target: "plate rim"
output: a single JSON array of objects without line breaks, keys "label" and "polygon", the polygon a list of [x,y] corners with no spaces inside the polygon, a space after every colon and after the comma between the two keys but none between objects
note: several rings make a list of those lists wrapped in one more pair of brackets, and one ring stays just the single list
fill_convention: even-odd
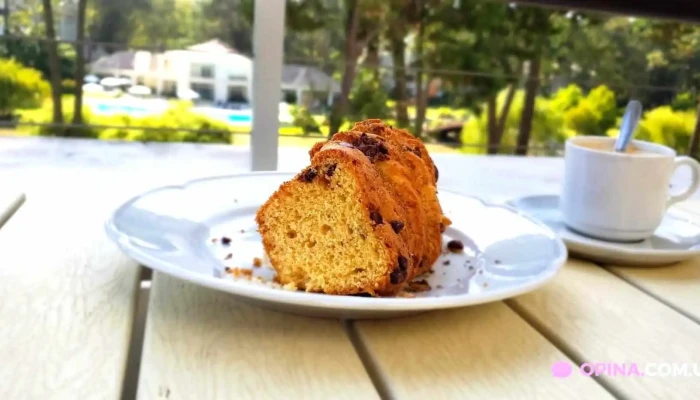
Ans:
[{"label": "plate rim", "polygon": [[[555,231],[555,232],[565,243],[577,246],[577,250],[582,248],[607,251],[616,255],[620,255],[634,257],[644,257],[665,258],[684,259],[691,256],[700,255],[700,247],[694,250],[690,249],[638,249],[634,250],[625,247],[625,243],[608,242],[598,239],[586,237],[568,229],[566,237]],[[515,203],[535,199],[542,199],[561,198],[556,194],[540,194],[538,195],[528,195],[515,198],[506,201],[505,204],[515,208]],[[667,214],[676,212],[673,210],[667,210]],[[545,222],[540,221],[548,226]],[[552,227],[549,228],[554,231]]]},{"label": "plate rim", "polygon": [[482,293],[478,296],[463,294],[449,296],[409,298],[385,297],[371,298],[355,296],[339,296],[271,288],[243,281],[229,280],[218,277],[200,274],[180,267],[175,263],[166,261],[138,249],[128,243],[130,236],[118,229],[115,224],[116,216],[137,201],[152,194],[167,190],[185,190],[189,187],[200,183],[223,179],[241,179],[267,176],[294,177],[298,172],[272,171],[262,171],[232,174],[215,175],[188,180],[181,184],[173,184],[156,187],[137,194],[124,202],[111,212],[104,223],[104,229],[109,239],[113,242],[128,256],[146,267],[196,284],[230,293],[239,296],[268,302],[322,309],[343,309],[353,311],[422,311],[453,308],[492,302],[514,297],[535,290],[549,282],[558,274],[568,258],[568,249],[558,234],[546,224],[509,205],[489,202],[475,196],[464,194],[448,188],[438,186],[438,190],[476,201],[482,206],[506,209],[513,214],[529,221],[545,232],[556,246],[559,256],[547,262],[548,268],[534,279],[525,282],[514,288],[504,288]]}]

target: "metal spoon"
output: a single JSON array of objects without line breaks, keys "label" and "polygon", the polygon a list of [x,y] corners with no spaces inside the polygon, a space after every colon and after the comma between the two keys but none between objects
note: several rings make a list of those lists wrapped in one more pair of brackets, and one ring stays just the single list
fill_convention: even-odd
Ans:
[{"label": "metal spoon", "polygon": [[631,100],[628,104],[623,119],[618,138],[615,143],[615,152],[624,152],[628,144],[635,132],[642,114],[642,106],[640,102],[636,100]]}]

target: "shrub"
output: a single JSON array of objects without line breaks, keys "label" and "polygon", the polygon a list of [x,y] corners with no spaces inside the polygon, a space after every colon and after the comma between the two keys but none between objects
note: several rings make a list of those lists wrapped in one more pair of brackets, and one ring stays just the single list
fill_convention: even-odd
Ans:
[{"label": "shrub", "polygon": [[290,109],[291,113],[293,117],[293,125],[296,127],[300,127],[305,135],[312,133],[316,133],[320,132],[320,128],[316,120],[313,115],[309,112],[307,108],[303,107],[295,107]]},{"label": "shrub", "polygon": [[[140,117],[134,117],[127,115],[96,115],[91,113],[88,107],[83,107],[83,117],[86,125],[92,124],[96,125],[115,126],[115,128],[73,128],[66,136],[97,138],[107,140],[119,140],[138,141],[225,143],[230,143],[231,133],[230,128],[226,123],[194,112],[184,103],[176,104],[163,114]],[[52,120],[51,104],[39,109],[21,112],[21,121],[48,123]],[[48,127],[30,127],[21,128],[33,134],[45,136],[52,136],[57,134],[57,129]],[[64,121],[70,121],[72,117],[72,107],[65,103]],[[132,129],[133,127],[174,128],[165,130]],[[180,129],[206,130],[206,132],[185,131]]]},{"label": "shrub", "polygon": [[[531,144],[547,144],[551,142],[562,143],[574,133],[570,130],[564,129],[562,115],[552,110],[551,100],[541,97],[536,97],[535,109],[531,134]],[[479,115],[469,119],[463,128],[461,137],[463,145],[476,144],[481,147],[465,147],[463,151],[469,153],[484,153],[487,142],[487,134],[488,118],[485,110]],[[514,147],[516,143],[522,111],[524,106],[524,91],[520,90],[515,93],[505,125],[501,145],[510,147]],[[502,90],[497,97],[497,108],[500,112],[506,96],[506,90]]]},{"label": "shrub", "polygon": [[673,110],[680,111],[691,110],[695,109],[697,104],[695,96],[689,92],[684,92],[677,94],[672,103]]},{"label": "shrub", "polygon": [[42,102],[49,94],[49,86],[47,82],[43,80],[39,71],[34,69],[25,67],[13,60],[0,59],[0,115],[7,116],[13,114],[15,110],[23,108],[35,108],[41,106]]},{"label": "shrub", "polygon": [[349,97],[349,114],[350,118],[356,121],[372,118],[379,118],[384,119],[390,116],[390,110],[387,105],[388,94],[381,86],[380,80],[376,79],[373,72],[363,69],[359,71]]},{"label": "shrub", "polygon": [[[687,150],[694,128],[696,118],[694,110],[684,111],[674,111],[670,106],[662,106],[646,112],[640,122],[636,138],[662,144],[673,148],[680,152]],[[617,135],[616,131],[613,135]]]}]

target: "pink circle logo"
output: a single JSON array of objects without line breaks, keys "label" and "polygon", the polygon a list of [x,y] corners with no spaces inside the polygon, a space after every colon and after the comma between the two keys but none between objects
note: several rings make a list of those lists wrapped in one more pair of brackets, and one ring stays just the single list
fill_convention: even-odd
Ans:
[{"label": "pink circle logo", "polygon": [[557,361],[552,365],[551,370],[552,376],[558,378],[564,378],[570,376],[572,372],[572,367],[570,363],[566,361]]}]

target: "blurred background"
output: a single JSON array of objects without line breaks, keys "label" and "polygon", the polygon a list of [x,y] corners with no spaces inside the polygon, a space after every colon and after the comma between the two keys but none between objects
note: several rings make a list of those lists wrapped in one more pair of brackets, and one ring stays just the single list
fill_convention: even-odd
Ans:
[{"label": "blurred background", "polygon": [[[365,118],[382,118],[428,142],[432,151],[543,156],[561,154],[565,139],[575,135],[615,135],[626,103],[633,98],[641,100],[645,111],[636,137],[670,146],[682,153],[696,155],[698,130],[696,122],[700,76],[700,25],[674,20],[480,0],[287,0],[282,77],[279,105],[280,146],[310,146],[315,141]],[[134,141],[202,142],[250,145],[253,55],[253,0],[0,0],[0,135],[36,135]]]}]

